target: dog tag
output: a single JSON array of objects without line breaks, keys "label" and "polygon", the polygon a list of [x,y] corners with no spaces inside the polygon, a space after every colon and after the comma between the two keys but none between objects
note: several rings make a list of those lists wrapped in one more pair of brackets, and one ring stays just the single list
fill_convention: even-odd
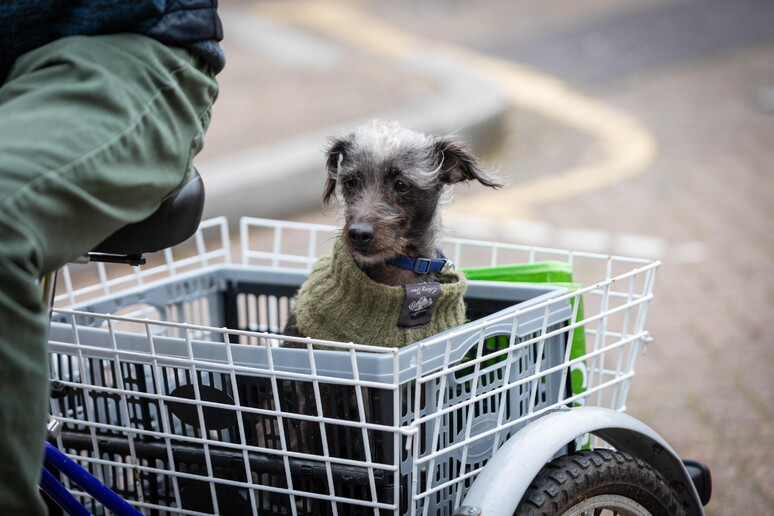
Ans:
[{"label": "dog tag", "polygon": [[411,328],[416,328],[428,325],[431,321],[433,311],[441,292],[441,287],[439,283],[423,283],[419,284],[405,285],[406,297],[398,323],[398,327],[406,329]]}]

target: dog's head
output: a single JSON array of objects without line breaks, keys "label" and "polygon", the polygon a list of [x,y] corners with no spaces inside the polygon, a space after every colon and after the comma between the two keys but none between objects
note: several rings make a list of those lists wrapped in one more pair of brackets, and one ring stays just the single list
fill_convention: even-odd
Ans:
[{"label": "dog's head", "polygon": [[375,264],[402,255],[416,256],[418,251],[435,246],[437,207],[445,189],[458,182],[475,180],[486,186],[497,188],[503,186],[501,182],[481,169],[477,160],[468,149],[451,137],[430,136],[403,128],[396,122],[375,120],[342,137],[334,139],[327,151],[326,169],[328,174],[324,195],[325,204],[339,198],[344,204],[344,219],[343,238],[346,246],[357,262],[363,265]]}]

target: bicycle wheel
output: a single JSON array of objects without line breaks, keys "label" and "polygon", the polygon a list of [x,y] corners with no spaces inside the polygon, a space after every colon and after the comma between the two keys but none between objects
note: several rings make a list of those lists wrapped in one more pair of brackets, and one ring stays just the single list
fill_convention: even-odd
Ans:
[{"label": "bicycle wheel", "polygon": [[592,450],[583,450],[559,457],[546,465],[533,481],[521,501],[514,516],[598,516],[607,515],[634,516],[683,516],[685,512],[674,491],[660,474],[646,463],[625,453],[604,449]]}]

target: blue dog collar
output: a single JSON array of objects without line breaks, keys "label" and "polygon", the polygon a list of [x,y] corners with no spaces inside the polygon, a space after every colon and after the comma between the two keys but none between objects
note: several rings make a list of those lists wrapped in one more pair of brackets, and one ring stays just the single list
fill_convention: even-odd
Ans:
[{"label": "blue dog collar", "polygon": [[439,249],[438,253],[441,257],[437,258],[414,258],[406,256],[399,256],[393,259],[387,260],[386,263],[390,264],[403,269],[412,270],[419,274],[426,274],[440,272],[445,272],[454,268],[453,263],[445,257]]}]

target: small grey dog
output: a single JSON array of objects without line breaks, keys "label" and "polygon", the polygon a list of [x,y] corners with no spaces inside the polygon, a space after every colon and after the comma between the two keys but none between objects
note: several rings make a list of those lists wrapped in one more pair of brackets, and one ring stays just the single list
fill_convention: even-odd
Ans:
[{"label": "small grey dog", "polygon": [[[497,188],[504,186],[502,182],[482,169],[476,157],[454,137],[427,135],[404,128],[395,121],[374,120],[343,136],[332,140],[326,155],[327,178],[323,198],[325,204],[330,204],[336,199],[343,203],[344,215],[341,243],[361,271],[373,282],[388,286],[401,286],[440,281],[451,263],[437,250],[442,230],[438,207],[448,196],[449,187],[456,183],[475,180],[488,187]],[[298,329],[297,313],[292,312],[285,334],[336,340],[330,332],[317,335]],[[361,324],[356,335],[349,336],[345,331],[334,335],[345,340],[364,343]],[[413,306],[421,308],[432,300],[418,298]],[[334,279],[344,287],[352,277]],[[325,311],[320,301],[315,301],[315,311]],[[300,292],[316,288],[305,285]],[[346,321],[334,321],[338,328]],[[338,297],[332,293],[326,299]]]},{"label": "small grey dog", "polygon": [[[503,183],[483,170],[471,152],[454,138],[426,135],[403,128],[396,122],[375,120],[341,137],[333,139],[328,149],[326,162],[327,178],[323,198],[327,205],[337,199],[343,204],[344,225],[331,253],[320,258],[295,299],[284,335],[392,347],[403,346],[464,323],[465,311],[463,297],[467,283],[462,273],[449,270],[449,263],[437,248],[442,230],[438,207],[445,200],[450,186],[459,182],[475,180],[489,187],[500,188]],[[359,421],[359,407],[354,386],[320,383],[322,417]],[[285,419],[290,449],[315,454],[323,453],[323,437],[318,424],[289,417]],[[327,424],[328,447],[341,443],[336,452],[349,459],[364,460],[366,443],[359,428],[345,425]],[[296,381],[281,393],[281,404],[286,413],[315,414],[313,383]],[[363,389],[366,406],[370,406],[370,389]],[[286,340],[283,347],[306,347]]]}]

